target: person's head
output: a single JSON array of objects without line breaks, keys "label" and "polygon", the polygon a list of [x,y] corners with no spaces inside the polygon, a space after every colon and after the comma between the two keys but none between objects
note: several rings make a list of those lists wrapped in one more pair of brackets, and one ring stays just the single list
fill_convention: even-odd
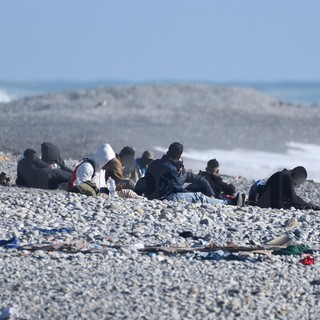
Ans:
[{"label": "person's head", "polygon": [[121,151],[119,153],[120,158],[121,158],[126,155],[131,155],[133,158],[135,155],[135,151],[132,147],[128,146],[124,146],[126,147],[123,147]]},{"label": "person's head", "polygon": [[171,158],[172,160],[177,161],[181,156],[183,152],[183,146],[182,144],[178,142],[175,142],[170,145],[168,150],[167,152],[167,156]]},{"label": "person's head", "polygon": [[304,183],[306,181],[307,177],[307,172],[305,168],[301,166],[298,166],[291,170],[292,178],[295,185],[300,185]]},{"label": "person's head", "polygon": [[26,149],[23,154],[24,157],[29,158],[33,157],[36,153],[37,152],[33,149]]},{"label": "person's head", "polygon": [[219,175],[219,163],[216,159],[212,159],[207,162],[206,172],[217,175],[218,173]]},{"label": "person's head", "polygon": [[124,167],[132,167],[135,162],[135,151],[132,147],[128,146],[126,146],[120,151],[119,156],[121,162]]},{"label": "person's head", "polygon": [[181,157],[177,160],[176,164],[178,172],[179,177],[181,175],[182,175],[184,168],[183,160]]},{"label": "person's head", "polygon": [[150,164],[154,159],[154,153],[150,151],[147,150],[143,152],[141,159],[142,164],[144,167],[148,167]]},{"label": "person's head", "polygon": [[43,142],[41,145],[41,159],[49,164],[52,164],[56,162],[60,157],[60,152],[59,148],[52,144],[48,142]]},{"label": "person's head", "polygon": [[96,152],[92,157],[96,163],[96,165],[99,170],[105,167],[105,166],[108,162],[114,158],[115,158],[115,154],[113,149],[112,148],[109,144],[103,144],[99,146]]}]

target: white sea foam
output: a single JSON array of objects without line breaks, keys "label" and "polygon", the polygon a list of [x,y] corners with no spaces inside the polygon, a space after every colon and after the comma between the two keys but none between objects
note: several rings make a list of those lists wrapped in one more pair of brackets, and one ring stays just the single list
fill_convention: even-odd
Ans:
[{"label": "white sea foam", "polygon": [[0,103],[3,102],[10,102],[12,99],[9,94],[5,91],[4,90],[0,90]]},{"label": "white sea foam", "polygon": [[[183,154],[184,163],[187,169],[198,170],[204,170],[209,159],[216,158],[220,164],[220,172],[227,175],[238,176],[255,179],[263,178],[267,178],[273,173],[284,168],[290,169],[296,166],[303,165],[307,170],[309,179],[320,182],[320,145],[310,144],[305,144],[293,142],[287,142],[288,150],[284,154],[241,149],[228,150],[216,149],[202,151],[191,149],[186,149]],[[155,147],[155,151],[166,152],[167,148]]]}]

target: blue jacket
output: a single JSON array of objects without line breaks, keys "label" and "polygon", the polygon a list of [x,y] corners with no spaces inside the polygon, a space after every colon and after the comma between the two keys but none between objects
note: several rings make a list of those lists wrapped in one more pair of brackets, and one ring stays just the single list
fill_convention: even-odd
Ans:
[{"label": "blue jacket", "polygon": [[147,168],[142,165],[142,158],[137,158],[136,160],[137,168],[139,171],[139,176],[140,174],[139,178],[142,177],[144,177],[147,170]]},{"label": "blue jacket", "polygon": [[174,161],[165,154],[161,159],[155,160],[150,164],[146,172],[145,179],[146,177],[146,191],[145,195],[149,200],[154,199],[166,199],[174,193],[185,192],[190,192],[184,188],[183,189],[183,184],[179,177],[177,167]]}]

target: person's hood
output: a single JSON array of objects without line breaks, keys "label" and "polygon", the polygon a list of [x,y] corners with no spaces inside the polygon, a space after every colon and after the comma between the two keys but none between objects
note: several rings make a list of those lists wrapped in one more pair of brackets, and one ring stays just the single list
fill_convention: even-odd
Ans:
[{"label": "person's hood", "polygon": [[96,152],[93,156],[89,157],[90,158],[95,161],[96,165],[99,171],[106,163],[107,163],[111,160],[116,157],[115,153],[111,146],[108,144],[102,144],[104,145],[100,145]]},{"label": "person's hood", "polygon": [[43,142],[41,145],[41,155],[42,153],[41,159],[46,162],[49,163],[53,163],[57,161],[60,157],[60,153],[61,155],[59,148],[52,144],[47,142]]}]

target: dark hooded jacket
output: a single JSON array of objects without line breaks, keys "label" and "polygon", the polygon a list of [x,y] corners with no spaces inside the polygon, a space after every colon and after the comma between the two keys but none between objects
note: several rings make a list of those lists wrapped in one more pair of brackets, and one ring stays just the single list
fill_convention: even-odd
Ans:
[{"label": "dark hooded jacket", "polygon": [[65,162],[64,161],[61,157],[61,153],[58,147],[48,142],[43,142],[41,145],[41,155],[42,153],[41,159],[45,162],[49,164],[57,164],[61,170],[72,173],[74,171],[73,170],[66,166]]},{"label": "dark hooded jacket", "polygon": [[48,189],[56,189],[60,183],[66,182],[70,179],[71,175],[70,173],[57,169],[52,169],[49,164],[43,161],[37,156],[35,152],[30,152],[32,149],[28,149],[24,152],[24,156],[18,161],[17,170],[17,177],[16,182],[18,186],[26,186],[35,188]]},{"label": "dark hooded jacket", "polygon": [[183,188],[183,184],[180,179],[177,168],[176,163],[170,158],[166,154],[160,159],[154,160],[149,166],[145,174],[146,188],[145,196],[149,199],[166,199],[171,195],[175,193],[184,192],[189,192],[187,189]]},{"label": "dark hooded jacket", "polygon": [[257,206],[264,208],[283,208],[287,209],[291,207],[295,207],[297,209],[312,209],[319,210],[318,207],[308,203],[298,196],[296,194],[294,187],[294,182],[291,174],[289,170],[285,169],[275,173],[268,179],[266,184],[264,187],[262,194],[260,194]]},{"label": "dark hooded jacket", "polygon": [[30,187],[48,189],[48,181],[47,176],[50,170],[50,166],[39,158],[35,153],[24,152],[23,158],[18,161],[17,170],[17,177],[16,181],[17,185],[22,186],[26,186]]}]

